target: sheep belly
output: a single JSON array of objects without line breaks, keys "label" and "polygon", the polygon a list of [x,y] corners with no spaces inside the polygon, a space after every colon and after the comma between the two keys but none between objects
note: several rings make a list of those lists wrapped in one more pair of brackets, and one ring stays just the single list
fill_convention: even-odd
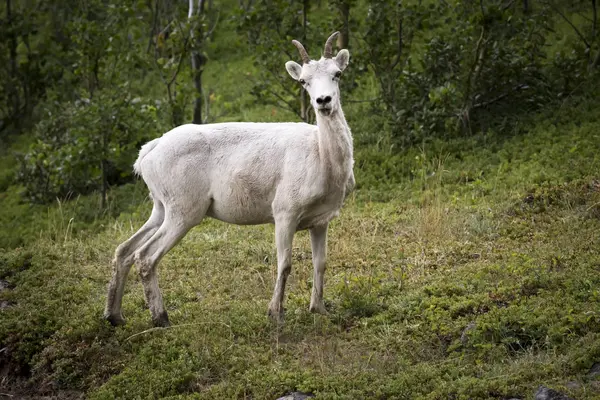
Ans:
[{"label": "sheep belly", "polygon": [[274,196],[274,189],[273,185],[262,185],[258,182],[251,180],[249,175],[237,172],[231,178],[219,183],[212,191],[212,202],[207,212],[207,216],[229,223],[241,225],[249,225],[269,223],[273,223],[273,217],[271,204]]}]

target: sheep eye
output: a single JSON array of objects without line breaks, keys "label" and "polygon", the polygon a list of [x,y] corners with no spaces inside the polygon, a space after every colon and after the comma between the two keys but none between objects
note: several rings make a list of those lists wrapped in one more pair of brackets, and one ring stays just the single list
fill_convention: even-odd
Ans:
[{"label": "sheep eye", "polygon": [[299,82],[299,83],[303,85],[307,82],[303,79],[300,79]]},{"label": "sheep eye", "polygon": [[341,77],[342,73],[341,71],[337,71],[335,74],[335,78],[339,78],[338,79]]}]

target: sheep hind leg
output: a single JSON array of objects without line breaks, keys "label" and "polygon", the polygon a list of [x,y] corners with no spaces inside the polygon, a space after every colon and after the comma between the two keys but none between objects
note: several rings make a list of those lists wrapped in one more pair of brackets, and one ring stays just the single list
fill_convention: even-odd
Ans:
[{"label": "sheep hind leg", "polygon": [[[147,303],[151,313],[153,324],[158,327],[166,327],[170,325],[167,313],[165,309],[160,289],[158,283],[157,270],[157,266],[161,258],[181,240],[191,228],[200,222],[202,218],[192,223],[188,218],[170,213],[167,209],[167,213],[163,223],[153,236],[136,252],[134,256],[136,265],[138,266],[140,275],[144,288],[144,292]],[[204,212],[200,215],[204,216]]]},{"label": "sheep hind leg", "polygon": [[107,300],[104,312],[104,318],[114,326],[124,325],[126,321],[123,316],[121,311],[122,301],[126,279],[133,264],[134,260],[134,252],[156,232],[164,221],[164,207],[160,202],[155,200],[152,212],[148,220],[134,235],[117,247],[114,258],[112,262],[113,268],[113,274],[108,286]]}]

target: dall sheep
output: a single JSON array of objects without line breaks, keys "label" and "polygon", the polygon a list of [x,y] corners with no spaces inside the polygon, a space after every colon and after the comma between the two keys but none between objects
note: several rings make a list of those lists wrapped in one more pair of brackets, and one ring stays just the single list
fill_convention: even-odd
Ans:
[{"label": "dall sheep", "polygon": [[153,202],[152,213],[148,220],[135,234],[116,249],[104,316],[112,325],[125,324],[121,309],[125,280],[134,262],[138,267],[154,326],[169,326],[169,321],[158,285],[157,266],[160,259],[206,216],[238,225],[274,223],[278,268],[273,296],[268,307],[268,314],[279,322],[283,317],[283,303],[285,284],[291,269],[292,242],[295,232],[306,229],[310,231],[314,277],[310,306],[310,312],[326,313],[323,301],[323,279],[325,268],[328,223],[339,213],[345,198],[354,188],[352,136],[340,105],[339,79],[349,60],[349,52],[345,49],[332,56],[332,46],[338,31],[327,39],[321,59],[312,61],[299,41],[292,41],[301,54],[303,66],[289,60],[285,65],[288,72],[309,94],[316,116],[316,125],[301,123],[223,123],[203,125],[190,124],[177,127],[142,147],[133,170],[145,180]]}]

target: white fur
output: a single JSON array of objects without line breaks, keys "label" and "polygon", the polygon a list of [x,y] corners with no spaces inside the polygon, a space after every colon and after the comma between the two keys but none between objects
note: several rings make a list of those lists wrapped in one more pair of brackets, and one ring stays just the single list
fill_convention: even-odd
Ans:
[{"label": "white fur", "polygon": [[[317,115],[317,126],[301,123],[226,123],[206,125],[183,125],[144,145],[134,166],[134,171],[143,178],[149,188],[154,205],[150,219],[136,234],[117,248],[114,261],[114,273],[109,288],[105,317],[115,324],[124,323],[121,310],[124,281],[133,262],[138,265],[154,324],[165,325],[169,323],[157,282],[156,266],[161,257],[206,216],[234,224],[254,224],[275,223],[278,264],[278,276],[268,313],[280,320],[282,316],[282,306],[285,283],[291,268],[291,249],[294,232],[304,229],[310,229],[315,273],[310,309],[314,312],[325,312],[322,296],[326,251],[326,232],[329,221],[338,215],[344,199],[354,186],[352,137],[340,106],[337,72],[348,64],[348,51],[343,49],[336,58],[313,61],[302,66],[290,61],[285,66],[294,79],[304,79]],[[328,104],[319,104],[316,99],[331,96]]]}]

